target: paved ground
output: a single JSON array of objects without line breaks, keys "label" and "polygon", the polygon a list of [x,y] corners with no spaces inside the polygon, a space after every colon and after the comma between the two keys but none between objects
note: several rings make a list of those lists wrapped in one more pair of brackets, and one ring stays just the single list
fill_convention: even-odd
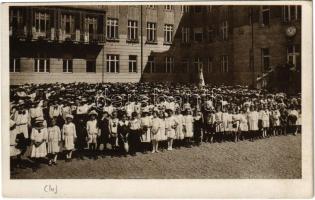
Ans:
[{"label": "paved ground", "polygon": [[50,167],[46,165],[41,165],[41,169],[33,173],[31,169],[19,169],[17,174],[11,177],[22,179],[43,179],[47,178],[51,179],[60,178],[66,179],[93,178],[103,179],[104,178],[158,178],[162,179],[167,178],[275,178],[301,178],[301,134],[297,136],[278,136],[270,138],[258,140],[253,142],[245,141],[237,143],[227,142],[219,144],[204,144],[199,147],[177,149],[169,152],[151,154],[139,154],[135,157],[107,157],[103,159],[93,160],[74,160],[70,163],[65,163],[62,159],[57,166]]}]

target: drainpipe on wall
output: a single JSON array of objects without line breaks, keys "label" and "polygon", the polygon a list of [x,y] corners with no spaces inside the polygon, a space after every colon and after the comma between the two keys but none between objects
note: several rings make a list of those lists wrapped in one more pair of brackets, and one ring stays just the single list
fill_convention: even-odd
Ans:
[{"label": "drainpipe on wall", "polygon": [[251,65],[253,73],[252,78],[252,83],[253,87],[257,87],[255,85],[255,78],[256,80],[255,74],[255,70],[254,55],[254,28],[253,13],[253,8],[251,8],[251,63],[252,61]]},{"label": "drainpipe on wall", "polygon": [[141,66],[140,79],[140,80],[142,79],[143,71],[143,7],[141,4],[140,9],[140,13],[141,11],[140,16],[141,14],[140,19],[140,24],[141,28],[140,26],[141,34],[141,53],[140,58],[141,56],[141,64],[140,62]]}]

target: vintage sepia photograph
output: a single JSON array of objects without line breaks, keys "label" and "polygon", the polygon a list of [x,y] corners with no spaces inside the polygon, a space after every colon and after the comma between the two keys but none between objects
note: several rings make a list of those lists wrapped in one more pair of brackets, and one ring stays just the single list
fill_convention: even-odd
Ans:
[{"label": "vintage sepia photograph", "polygon": [[272,5],[256,4],[239,5],[235,4],[188,3],[146,3],[140,4],[57,4],[23,5],[15,4],[8,6],[8,72],[9,87],[8,118],[9,130],[7,134],[9,143],[4,144],[3,148],[9,148],[9,180],[58,179],[117,179],[278,179],[297,180],[302,179],[302,138],[313,131],[304,129],[302,111],[302,90],[302,73],[306,65],[302,61],[302,18],[304,10],[301,3]]}]

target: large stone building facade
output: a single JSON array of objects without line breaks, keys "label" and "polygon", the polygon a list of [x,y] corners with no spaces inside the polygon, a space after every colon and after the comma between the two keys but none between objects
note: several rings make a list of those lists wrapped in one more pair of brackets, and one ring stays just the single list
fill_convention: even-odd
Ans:
[{"label": "large stone building facade", "polygon": [[106,5],[95,7],[87,6],[81,7],[75,6],[17,7],[10,7],[10,78],[11,84],[50,82],[117,82],[162,81],[197,82],[198,71],[202,70],[207,83],[224,84],[256,84],[275,67],[289,63],[296,69],[301,70],[301,6],[208,6],[157,5],[125,6]]}]

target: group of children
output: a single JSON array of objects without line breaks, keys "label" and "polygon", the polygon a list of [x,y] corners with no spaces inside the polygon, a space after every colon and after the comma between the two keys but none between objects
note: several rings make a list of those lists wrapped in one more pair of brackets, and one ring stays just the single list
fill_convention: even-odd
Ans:
[{"label": "group of children", "polygon": [[295,99],[291,101],[267,101],[267,96],[259,100],[252,100],[248,98],[244,101],[235,103],[226,101],[202,100],[199,105],[186,101],[182,106],[170,96],[169,100],[156,104],[146,102],[138,107],[135,102],[127,102],[122,108],[107,104],[96,107],[95,104],[88,104],[85,100],[75,103],[64,102],[61,104],[53,100],[49,106],[42,101],[33,103],[31,108],[27,107],[23,101],[19,101],[18,105],[11,109],[10,132],[10,148],[12,168],[21,167],[22,159],[28,157],[32,158],[34,172],[38,169],[43,159],[48,160],[50,166],[57,165],[58,155],[65,156],[65,162],[71,162],[73,151],[77,154],[78,159],[82,159],[86,156],[97,160],[99,156],[125,156],[130,155],[135,156],[137,152],[146,153],[150,151],[154,153],[167,150],[171,151],[175,148],[198,146],[203,142],[217,142],[247,140],[253,140],[275,135],[296,134],[301,130],[301,111],[300,104]]}]

